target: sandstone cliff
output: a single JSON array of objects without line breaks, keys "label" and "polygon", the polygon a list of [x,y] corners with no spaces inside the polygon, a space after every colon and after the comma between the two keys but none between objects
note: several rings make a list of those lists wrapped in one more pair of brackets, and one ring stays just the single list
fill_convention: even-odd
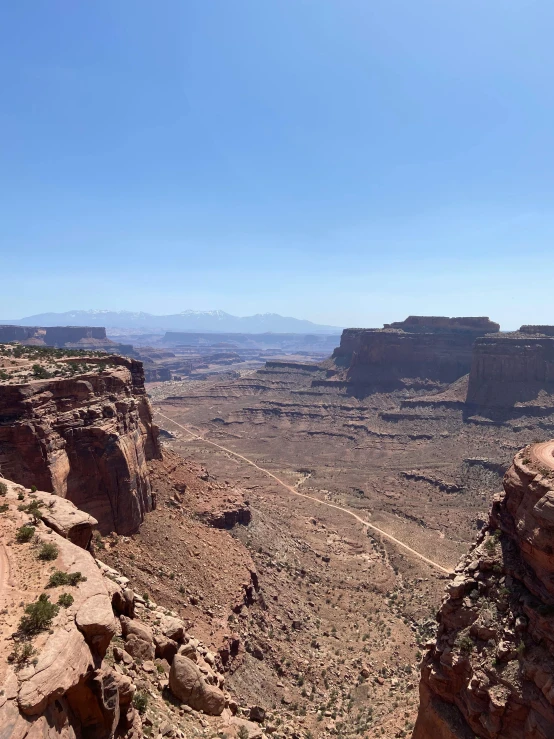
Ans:
[{"label": "sandstone cliff", "polygon": [[517,405],[552,406],[554,397],[554,336],[546,334],[546,329],[554,331],[553,327],[533,327],[523,326],[519,332],[479,338],[475,341],[467,397],[467,404],[475,409],[513,408]]},{"label": "sandstone cliff", "polygon": [[379,384],[387,388],[392,389],[405,384],[406,379],[418,378],[439,385],[453,382],[470,371],[472,357],[472,347],[476,338],[499,330],[499,326],[486,318],[449,318],[411,316],[403,322],[389,324],[383,329],[347,329],[343,332],[340,345],[332,355],[337,367],[348,367],[347,380],[353,383]]},{"label": "sandstone cliff", "polygon": [[[71,739],[78,737],[112,737],[118,728],[126,730],[134,724],[134,710],[120,710],[118,677],[103,660],[108,646],[116,631],[110,596],[103,577],[90,555],[70,540],[72,515],[91,531],[94,520],[81,514],[69,502],[57,500],[44,492],[40,497],[45,514],[51,510],[50,504],[56,505],[60,533],[56,533],[43,522],[32,519],[20,508],[40,500],[29,491],[6,480],[2,480],[2,513],[0,523],[2,542],[0,554],[0,612],[2,639],[0,646],[0,731],[1,737],[64,737]],[[23,539],[19,526],[32,524],[33,537]],[[30,614],[29,607],[40,603],[51,610]],[[42,555],[44,547],[50,548],[48,557]],[[70,525],[64,528],[62,517]],[[57,581],[51,580],[55,570]]]},{"label": "sandstone cliff", "polygon": [[438,616],[439,624],[437,639],[429,643],[429,651],[422,664],[419,716],[412,739],[468,739],[475,736],[485,739],[551,739],[554,735],[554,560],[552,543],[554,539],[554,441],[529,446],[517,454],[504,480],[504,492],[495,498],[488,524],[472,549],[456,568],[457,575],[450,584]]},{"label": "sandstone cliff", "polygon": [[146,462],[160,456],[156,427],[152,421],[151,410],[144,388],[144,377],[141,362],[116,356],[88,358],[87,362],[100,364],[97,370],[65,379],[55,378],[14,385],[0,384],[0,469],[5,476],[19,483],[55,493],[74,502],[78,507],[95,517],[102,532],[114,530],[125,535],[137,530],[146,512],[152,509],[153,503]]}]

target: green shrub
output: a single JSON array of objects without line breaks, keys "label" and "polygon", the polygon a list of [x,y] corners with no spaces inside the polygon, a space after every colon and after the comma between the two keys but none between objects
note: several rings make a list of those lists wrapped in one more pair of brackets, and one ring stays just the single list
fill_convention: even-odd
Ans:
[{"label": "green shrub", "polygon": [[36,525],[42,518],[42,513],[40,508],[44,506],[42,502],[35,499],[27,506],[21,509],[24,510],[33,517],[33,521]]},{"label": "green shrub", "polygon": [[37,487],[35,485],[31,485],[30,489],[31,493],[33,493],[37,492]]},{"label": "green shrub", "polygon": [[75,586],[80,582],[86,581],[86,577],[82,576],[81,572],[68,573],[58,570],[56,570],[50,577],[49,581],[46,587],[51,588],[66,585]]},{"label": "green shrub", "polygon": [[133,705],[136,710],[141,714],[145,712],[148,705],[148,698],[147,694],[141,691],[136,691],[133,697]]},{"label": "green shrub", "polygon": [[0,482],[0,496],[2,497],[6,495],[8,490],[7,486],[4,482]]},{"label": "green shrub", "polygon": [[46,379],[52,377],[51,373],[39,364],[34,364],[32,367],[33,376],[39,379]]},{"label": "green shrub", "polygon": [[249,739],[249,733],[248,729],[244,726],[241,726],[238,732],[238,735],[239,739]]},{"label": "green shrub", "polygon": [[16,539],[18,543],[25,543],[30,541],[34,535],[35,531],[35,527],[31,526],[24,525],[17,530],[16,535]]},{"label": "green shrub", "polygon": [[53,561],[58,557],[59,551],[58,547],[53,543],[47,542],[42,544],[42,546],[37,555],[39,559],[46,561]]},{"label": "green shrub", "polygon": [[59,610],[58,606],[50,602],[49,597],[46,593],[42,593],[36,602],[27,605],[25,609],[25,615],[21,618],[19,626],[20,631],[26,634],[31,634],[36,633],[49,627],[54,617],[58,614]]},{"label": "green shrub", "polygon": [[5,503],[0,505],[0,513],[3,513],[9,510],[9,504]]},{"label": "green shrub", "polygon": [[23,492],[19,492],[17,498],[19,500],[24,500],[25,496]]},{"label": "green shrub", "polygon": [[58,605],[63,607],[66,608],[70,607],[73,603],[74,599],[72,595],[68,593],[64,593],[59,596],[57,603]]},{"label": "green shrub", "polygon": [[31,660],[29,659],[37,653],[33,646],[31,642],[25,641],[27,642],[16,642],[14,646],[13,657],[9,660],[16,663],[20,667],[28,661]]}]

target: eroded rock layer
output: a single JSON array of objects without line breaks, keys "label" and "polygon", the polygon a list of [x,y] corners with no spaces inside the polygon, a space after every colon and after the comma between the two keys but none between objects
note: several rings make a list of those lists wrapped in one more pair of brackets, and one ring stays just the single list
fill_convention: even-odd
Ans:
[{"label": "eroded rock layer", "polygon": [[347,381],[358,383],[379,383],[391,388],[397,387],[406,378],[423,378],[427,381],[442,383],[451,383],[469,372],[471,365],[473,344],[476,338],[499,330],[499,326],[486,318],[456,318],[411,316],[405,321],[386,325],[384,329],[346,329],[342,334],[340,346],[334,351],[333,358],[338,365],[348,367]]},{"label": "eroded rock layer", "polygon": [[[519,405],[551,406],[554,396],[554,328],[522,326],[519,332],[478,338],[475,342],[467,396],[468,405],[480,408],[512,408]],[[547,328],[552,332],[547,335]]]},{"label": "eroded rock layer", "polygon": [[112,356],[86,360],[103,365],[96,371],[66,379],[50,379],[18,385],[0,385],[0,466],[4,475],[21,484],[53,492],[70,500],[97,519],[102,532],[114,530],[125,535],[137,530],[146,512],[152,509],[153,503],[146,462],[160,455],[156,426],[152,423],[151,408],[144,389],[144,377],[141,362]]},{"label": "eroded rock layer", "polygon": [[495,497],[488,524],[469,553],[456,568],[456,577],[450,584],[438,616],[439,624],[437,640],[429,643],[429,651],[423,662],[420,688],[421,704],[413,739],[464,739],[475,736],[485,739],[552,739],[554,731],[554,441],[528,446],[516,456],[504,479],[504,492]]}]

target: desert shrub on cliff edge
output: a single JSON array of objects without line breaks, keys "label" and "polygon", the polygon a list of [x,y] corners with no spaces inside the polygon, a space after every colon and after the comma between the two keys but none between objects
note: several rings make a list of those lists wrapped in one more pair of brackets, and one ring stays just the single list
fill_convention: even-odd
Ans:
[{"label": "desert shrub on cliff edge", "polygon": [[87,580],[87,578],[83,576],[80,571],[73,573],[68,573],[58,570],[56,570],[50,577],[49,581],[46,587],[49,588],[57,587],[63,585],[76,586],[79,582],[83,582]]},{"label": "desert shrub on cliff edge", "polygon": [[67,593],[62,593],[59,597],[57,603],[58,605],[63,607],[65,608],[69,607],[73,604],[74,600],[73,596],[71,594]]},{"label": "desert shrub on cliff edge", "polygon": [[52,561],[56,559],[59,553],[58,547],[53,543],[47,542],[42,544],[42,546],[37,555],[39,559],[46,561]]},{"label": "desert shrub on cliff edge", "polygon": [[34,535],[36,529],[32,526],[26,526],[26,525],[19,528],[16,533],[16,539],[18,543],[25,543],[30,541]]},{"label": "desert shrub on cliff edge", "polygon": [[0,496],[2,497],[6,495],[7,493],[7,486],[5,483],[1,482],[0,483]]},{"label": "desert shrub on cliff edge", "polygon": [[59,613],[59,606],[50,602],[49,597],[46,593],[42,593],[36,602],[27,605],[25,609],[25,615],[20,619],[19,630],[26,634],[33,634],[49,627],[53,619]]}]

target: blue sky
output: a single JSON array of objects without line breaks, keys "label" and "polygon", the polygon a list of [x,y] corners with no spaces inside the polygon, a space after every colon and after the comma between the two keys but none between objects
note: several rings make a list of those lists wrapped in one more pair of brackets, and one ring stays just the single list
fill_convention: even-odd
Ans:
[{"label": "blue sky", "polygon": [[337,325],[376,325],[412,314],[489,315],[507,328],[533,322],[554,323],[554,87],[553,2],[545,0],[223,0],[96,0],[92,2],[19,0],[0,7],[0,230],[1,262],[0,319],[47,311],[94,308],[141,310],[158,313],[217,308],[240,315],[271,311]]}]

